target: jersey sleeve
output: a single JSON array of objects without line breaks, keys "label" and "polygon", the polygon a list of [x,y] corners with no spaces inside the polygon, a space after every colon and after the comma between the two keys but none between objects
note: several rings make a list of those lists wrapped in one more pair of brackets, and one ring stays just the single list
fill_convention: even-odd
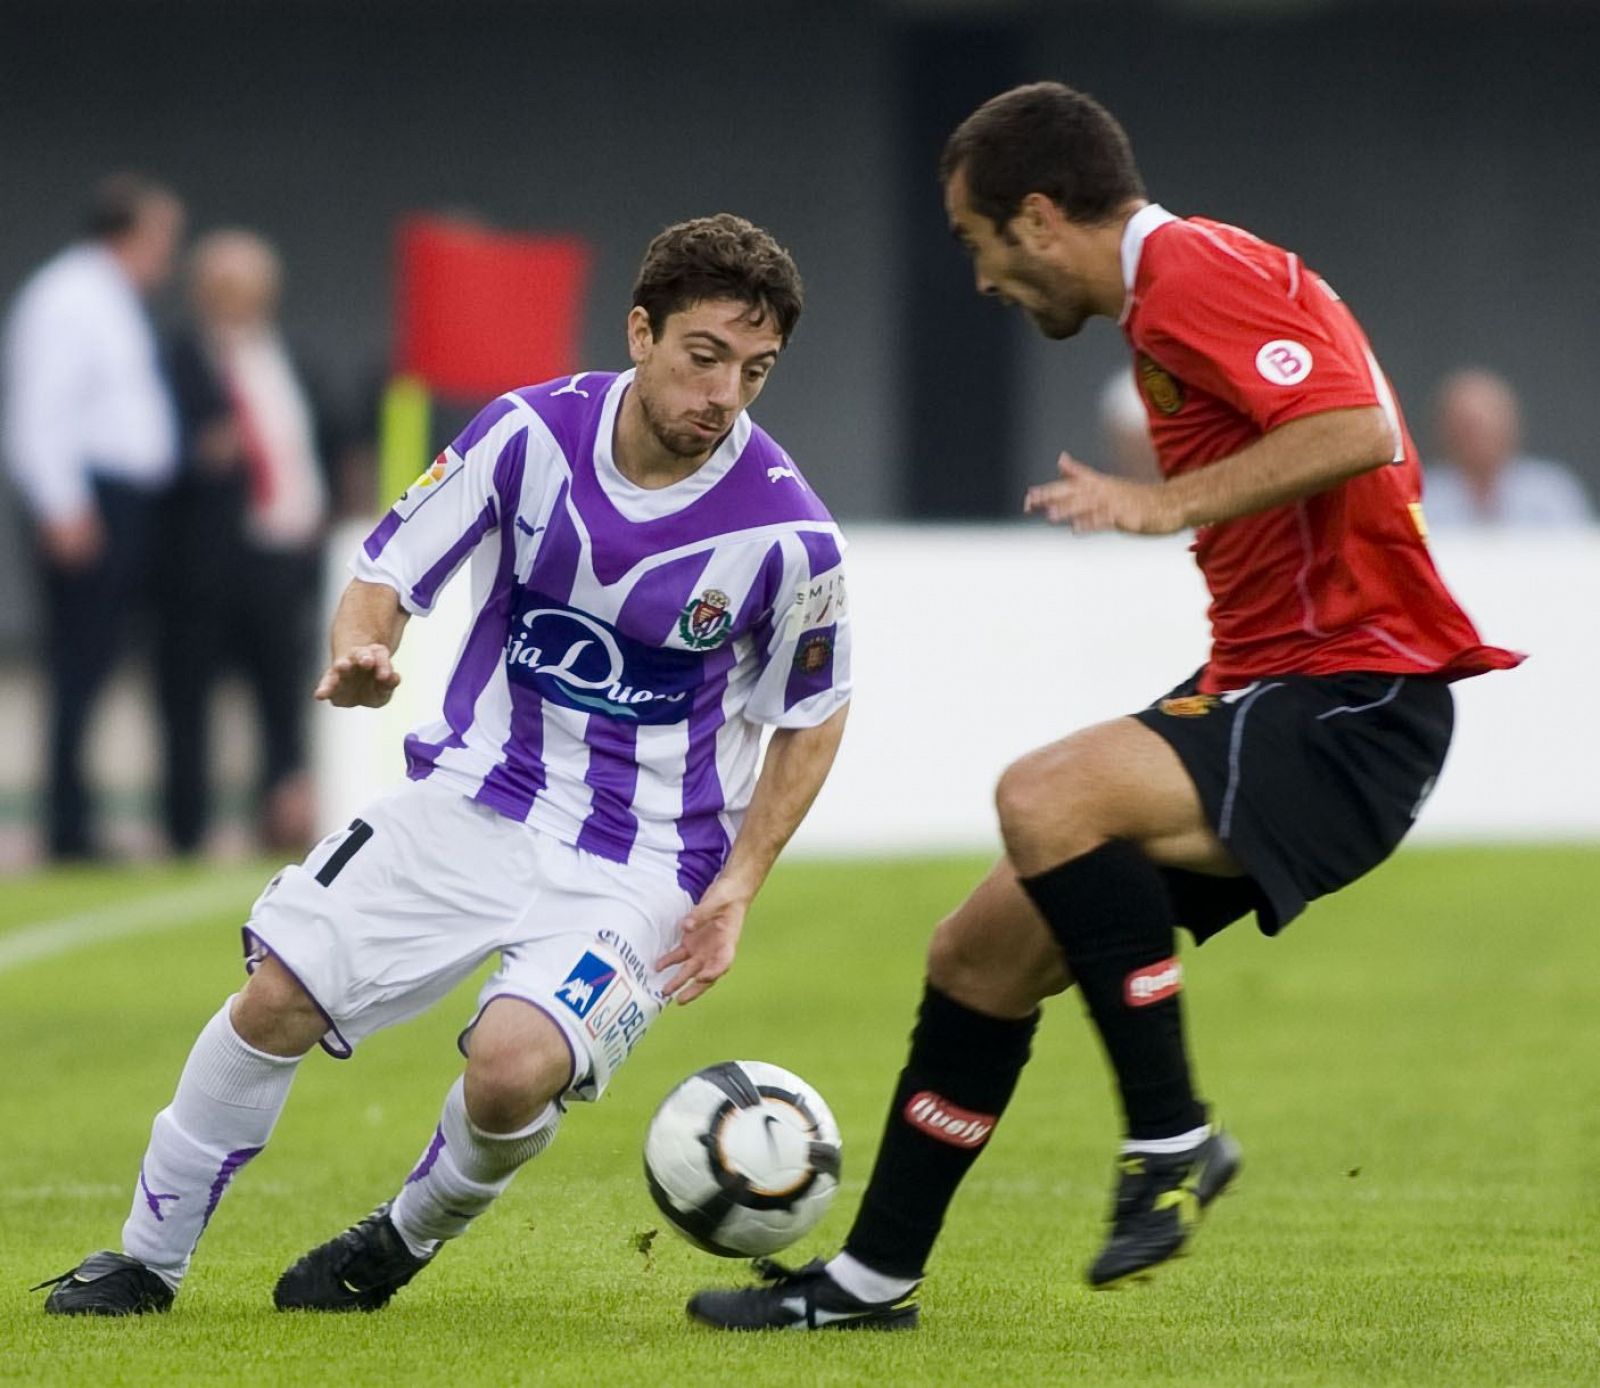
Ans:
[{"label": "jersey sleeve", "polygon": [[1281,273],[1241,256],[1220,241],[1189,249],[1158,280],[1159,288],[1141,305],[1140,346],[1170,372],[1228,403],[1265,432],[1300,417],[1331,410],[1388,405],[1358,331],[1342,322],[1349,314],[1325,283],[1288,256]]},{"label": "jersey sleeve", "polygon": [[423,615],[431,610],[440,590],[479,545],[497,529],[502,501],[497,485],[497,463],[509,438],[526,425],[502,399],[485,408],[401,496],[359,548],[349,567],[356,579],[393,587],[408,613]]},{"label": "jersey sleeve", "polygon": [[851,631],[842,557],[844,542],[837,529],[801,533],[785,544],[784,570],[765,645],[763,666],[744,712],[749,719],[776,727],[800,728],[821,725],[849,700],[851,691],[850,656]]}]

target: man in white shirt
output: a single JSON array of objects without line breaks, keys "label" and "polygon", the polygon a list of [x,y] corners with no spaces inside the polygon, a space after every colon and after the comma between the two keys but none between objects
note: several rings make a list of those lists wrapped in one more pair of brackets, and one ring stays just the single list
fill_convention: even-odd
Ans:
[{"label": "man in white shirt", "polygon": [[1441,384],[1436,401],[1436,433],[1444,455],[1425,472],[1423,506],[1429,525],[1439,529],[1478,526],[1553,528],[1579,526],[1594,521],[1594,510],[1581,482],[1564,464],[1520,454],[1520,416],[1515,395],[1506,380],[1486,370],[1470,369],[1454,373]]},{"label": "man in white shirt", "polygon": [[156,497],[175,469],[178,433],[159,366],[157,343],[142,299],[166,282],[183,228],[183,206],[171,192],[134,174],[109,177],[94,193],[84,238],[46,263],[21,287],[4,329],[0,447],[33,521],[43,580],[45,638],[51,718],[47,847],[58,860],[92,856],[88,794],[81,765],[81,747],[96,698],[112,669],[131,606],[140,600]]}]

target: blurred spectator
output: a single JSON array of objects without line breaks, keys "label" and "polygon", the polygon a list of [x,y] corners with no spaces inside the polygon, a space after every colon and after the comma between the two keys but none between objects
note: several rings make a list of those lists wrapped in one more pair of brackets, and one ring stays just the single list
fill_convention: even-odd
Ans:
[{"label": "blurred spectator", "polygon": [[207,827],[210,706],[217,679],[229,665],[240,669],[252,690],[260,729],[258,827],[263,844],[278,851],[303,847],[310,843],[313,807],[304,746],[319,617],[320,544],[329,508],[329,492],[312,395],[277,326],[282,270],[273,247],[249,231],[211,232],[195,245],[187,281],[194,326],[171,341],[167,362],[181,421],[184,463],[162,511],[157,679],[166,748],[165,822],[172,848],[186,854],[200,848]]},{"label": "blurred spectator", "polygon": [[1424,475],[1424,509],[1429,525],[1440,528],[1479,525],[1559,527],[1582,525],[1594,517],[1585,489],[1571,470],[1560,463],[1520,454],[1520,413],[1515,395],[1506,380],[1486,370],[1461,370],[1446,378],[1436,397],[1436,432],[1443,456]]},{"label": "blurred spectator", "polygon": [[58,254],[25,281],[5,326],[3,356],[4,453],[33,521],[36,554],[43,574],[44,632],[49,704],[47,850],[57,860],[97,856],[81,753],[90,715],[142,605],[157,499],[176,466],[176,428],[144,299],[167,280],[183,226],[183,206],[170,190],[126,172],[107,179],[93,194],[83,240]]},{"label": "blurred spectator", "polygon": [[1130,369],[1121,369],[1106,381],[1099,398],[1099,419],[1109,470],[1129,479],[1148,482],[1159,481],[1161,476],[1150,434],[1148,415]]}]

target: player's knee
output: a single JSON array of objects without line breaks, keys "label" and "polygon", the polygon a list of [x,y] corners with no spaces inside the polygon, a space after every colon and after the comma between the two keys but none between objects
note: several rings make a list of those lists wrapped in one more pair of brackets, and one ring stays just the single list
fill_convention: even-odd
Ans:
[{"label": "player's knee", "polygon": [[1052,858],[1087,851],[1110,835],[1093,788],[1100,783],[1095,773],[1092,755],[1073,747],[1060,745],[1025,754],[1005,769],[996,785],[995,802],[1002,837],[1019,866],[1034,856],[1033,850],[1048,842]]},{"label": "player's knee", "polygon": [[1027,754],[1010,764],[1000,776],[995,792],[995,804],[1003,834],[1024,833],[1074,814],[1071,771],[1060,765],[1060,758],[1043,751]]},{"label": "player's knee", "polygon": [[273,1055],[298,1056],[310,1050],[327,1028],[327,1021],[319,1008],[290,971],[269,955],[252,974],[234,1002],[229,1016],[234,1029],[246,1044]]},{"label": "player's knee", "polygon": [[572,1060],[565,1042],[546,1017],[522,1006],[523,1017],[503,1010],[497,1018],[486,1013],[471,1037],[465,1081],[465,1098],[468,1114],[474,1124],[487,1132],[514,1132],[526,1126],[569,1086],[572,1079]]}]

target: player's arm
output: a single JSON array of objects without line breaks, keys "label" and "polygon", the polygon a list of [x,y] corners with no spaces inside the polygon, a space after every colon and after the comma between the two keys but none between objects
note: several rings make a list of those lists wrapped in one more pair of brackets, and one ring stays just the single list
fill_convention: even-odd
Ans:
[{"label": "player's arm", "polygon": [[731,967],[748,907],[816,797],[833,764],[843,732],[849,704],[842,705],[819,725],[808,727],[778,727],[771,736],[747,813],[722,871],[683,922],[681,942],[657,962],[658,969],[679,966],[663,991],[685,1004],[700,996]]},{"label": "player's arm", "polygon": [[391,661],[409,616],[393,586],[354,579],[347,587],[337,607],[330,633],[331,661],[315,688],[314,697],[340,707],[380,707],[387,703],[401,680]]},{"label": "player's arm", "polygon": [[1097,472],[1063,453],[1059,461],[1060,479],[1028,489],[1024,509],[1083,533],[1110,529],[1135,534],[1160,535],[1213,524],[1268,509],[1330,488],[1394,459],[1396,444],[1395,434],[1382,408],[1375,406],[1332,410],[1297,417],[1270,430],[1251,445],[1215,463],[1157,483],[1142,483]]}]

